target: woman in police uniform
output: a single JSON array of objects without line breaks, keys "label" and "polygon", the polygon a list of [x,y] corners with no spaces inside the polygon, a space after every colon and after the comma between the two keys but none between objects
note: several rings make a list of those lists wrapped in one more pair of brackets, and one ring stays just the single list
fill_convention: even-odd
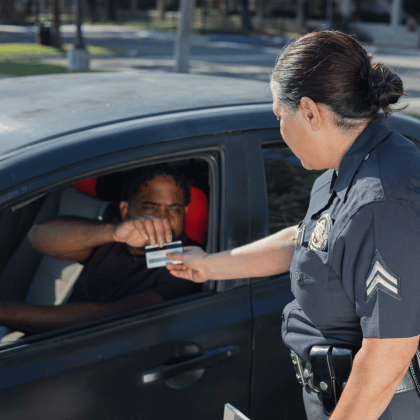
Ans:
[{"label": "woman in police uniform", "polygon": [[284,342],[292,351],[295,363],[301,370],[305,407],[309,420],[400,420],[420,419],[420,399],[409,372],[409,366],[419,344],[420,324],[420,261],[416,244],[420,235],[420,156],[416,147],[402,136],[387,129],[382,120],[403,93],[403,85],[399,77],[383,64],[372,64],[371,58],[354,38],[339,32],[322,31],[306,35],[286,47],[278,59],[271,77],[274,113],[280,121],[280,129],[284,140],[307,169],[327,169],[314,184],[306,217],[298,227],[292,227],[250,245],[209,256],[198,249],[187,249],[184,255],[173,254],[170,259],[183,260],[183,265],[167,265],[173,275],[199,282],[222,279],[273,275],[290,270],[293,293],[296,299],[285,308],[282,334]]}]

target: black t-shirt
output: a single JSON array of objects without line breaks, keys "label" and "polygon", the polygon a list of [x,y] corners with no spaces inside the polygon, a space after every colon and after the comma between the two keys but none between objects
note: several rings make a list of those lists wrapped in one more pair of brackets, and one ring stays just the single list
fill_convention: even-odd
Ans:
[{"label": "black t-shirt", "polygon": [[[154,291],[166,301],[196,293],[201,290],[201,285],[172,276],[165,267],[150,269],[146,267],[145,257],[141,255],[135,256],[130,253],[126,244],[120,243],[113,243],[98,247],[84,263],[84,269],[75,284],[72,292],[66,303],[86,302],[105,303],[112,303],[145,291]],[[191,246],[197,244],[187,240],[185,244]]]}]

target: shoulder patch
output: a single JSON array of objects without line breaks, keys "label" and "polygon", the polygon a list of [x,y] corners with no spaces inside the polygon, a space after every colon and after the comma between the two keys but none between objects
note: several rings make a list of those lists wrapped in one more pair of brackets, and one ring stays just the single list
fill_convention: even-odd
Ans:
[{"label": "shoulder patch", "polygon": [[401,301],[400,284],[400,277],[391,271],[381,257],[378,251],[376,249],[375,255],[370,272],[366,280],[365,286],[366,302],[370,300],[379,289],[391,296]]}]

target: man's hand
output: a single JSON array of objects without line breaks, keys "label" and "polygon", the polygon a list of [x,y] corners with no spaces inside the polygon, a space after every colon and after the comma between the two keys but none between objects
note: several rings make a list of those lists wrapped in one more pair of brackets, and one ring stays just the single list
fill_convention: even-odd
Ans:
[{"label": "man's hand", "polygon": [[167,268],[173,276],[193,281],[193,282],[200,283],[210,280],[209,274],[208,274],[203,261],[208,257],[208,254],[198,247],[183,247],[184,254],[176,253],[168,253],[167,258],[174,261],[182,261],[182,264],[176,264],[168,263],[166,266]]},{"label": "man's hand", "polygon": [[170,225],[167,219],[144,213],[133,219],[129,219],[125,220],[116,226],[113,235],[114,242],[123,242],[130,246],[137,248],[141,248],[147,245],[154,245],[158,244],[161,248],[165,242],[172,242],[172,234]]}]

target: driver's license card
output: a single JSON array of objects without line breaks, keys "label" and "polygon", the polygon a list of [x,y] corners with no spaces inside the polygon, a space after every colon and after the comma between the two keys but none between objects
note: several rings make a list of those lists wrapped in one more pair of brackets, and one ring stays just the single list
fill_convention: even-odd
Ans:
[{"label": "driver's license card", "polygon": [[147,268],[156,268],[165,266],[169,263],[177,264],[181,264],[181,261],[172,261],[167,258],[165,254],[172,253],[183,253],[182,245],[182,241],[174,241],[176,242],[165,243],[161,249],[158,245],[151,245],[145,246],[145,253]]}]

